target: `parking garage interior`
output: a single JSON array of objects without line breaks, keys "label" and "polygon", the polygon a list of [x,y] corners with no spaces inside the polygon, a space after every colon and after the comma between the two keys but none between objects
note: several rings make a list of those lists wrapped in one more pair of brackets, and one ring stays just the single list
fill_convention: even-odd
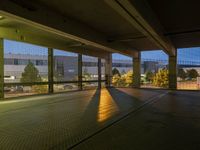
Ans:
[{"label": "parking garage interior", "polygon": [[5,150],[48,149],[84,149],[89,150],[97,149],[101,150],[106,149],[166,150],[188,150],[200,148],[199,106],[200,92],[200,42],[199,38],[200,22],[197,17],[199,13],[199,1],[186,1],[176,0],[172,1],[142,0],[88,0],[84,1],[72,0],[49,1],[45,0],[28,1],[24,0],[5,0],[0,2],[0,134],[0,149]]}]

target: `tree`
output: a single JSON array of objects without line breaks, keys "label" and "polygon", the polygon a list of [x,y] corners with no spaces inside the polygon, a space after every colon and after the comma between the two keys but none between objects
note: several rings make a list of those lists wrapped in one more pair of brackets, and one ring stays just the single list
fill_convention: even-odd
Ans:
[{"label": "tree", "polygon": [[128,87],[133,85],[133,71],[128,71],[128,72],[120,76],[117,74],[113,75],[112,82],[113,86],[122,87]]},{"label": "tree", "polygon": [[193,79],[198,77],[199,75],[197,71],[195,70],[197,69],[189,69],[191,70],[187,70],[187,74],[190,79]]},{"label": "tree", "polygon": [[118,86],[116,87],[120,86],[121,78],[118,74],[114,74],[112,78],[112,82],[113,86]]},{"label": "tree", "polygon": [[116,75],[122,76],[121,75],[118,69],[116,68],[115,67],[112,71],[113,76]]},{"label": "tree", "polygon": [[[24,72],[22,74],[21,80],[19,80],[23,83],[29,83],[38,82],[42,82],[42,78],[40,77],[38,69],[36,68],[32,62],[29,62],[25,68],[24,67]],[[48,90],[48,86],[46,85],[33,85],[32,88],[32,92],[39,93],[46,93]]]},{"label": "tree", "polygon": [[154,75],[151,71],[147,71],[145,74],[145,77],[146,81],[150,82],[151,81],[153,80]]},{"label": "tree", "polygon": [[121,73],[122,75],[127,73],[126,72],[124,69],[123,69]]},{"label": "tree", "polygon": [[127,72],[128,73],[123,74],[121,78],[122,78],[123,84],[125,87],[129,87],[133,85],[133,71],[131,70]]},{"label": "tree", "polygon": [[187,73],[185,72],[183,68],[179,68],[178,71],[178,77],[179,77],[183,80],[185,80],[186,76],[187,78]]},{"label": "tree", "polygon": [[153,85],[160,87],[168,87],[168,74],[169,76],[168,71],[167,69],[161,69],[163,70],[159,70],[155,75],[153,79]]},{"label": "tree", "polygon": [[41,82],[42,80],[39,74],[39,72],[37,68],[36,68],[32,62],[29,62],[25,68],[24,67],[24,72],[22,74],[21,80],[19,80],[23,83],[27,83],[27,82],[31,83],[36,82]]}]

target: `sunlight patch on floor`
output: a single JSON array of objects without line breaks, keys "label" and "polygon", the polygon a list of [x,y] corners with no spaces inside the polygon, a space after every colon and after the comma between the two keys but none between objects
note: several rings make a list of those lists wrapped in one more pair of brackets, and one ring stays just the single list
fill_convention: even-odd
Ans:
[{"label": "sunlight patch on floor", "polygon": [[103,89],[102,91],[101,89],[100,100],[98,111],[97,121],[100,122],[106,121],[108,119],[114,115],[119,111],[119,109],[117,105],[110,94],[107,89]]}]

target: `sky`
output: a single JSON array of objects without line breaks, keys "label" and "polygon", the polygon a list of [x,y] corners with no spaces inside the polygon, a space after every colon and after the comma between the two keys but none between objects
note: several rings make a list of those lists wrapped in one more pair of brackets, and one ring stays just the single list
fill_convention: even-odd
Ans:
[{"label": "sky", "polygon": [[[9,40],[4,40],[4,53],[22,54],[43,55],[48,55],[46,47],[39,46],[26,43],[13,41]],[[186,48],[178,49],[178,62],[187,63],[193,63],[200,64],[200,47],[197,47],[193,48]],[[145,51],[141,53],[141,57],[144,61],[144,59],[149,60],[168,60],[167,54],[165,54],[162,50],[156,51]],[[54,53],[55,55],[68,56],[77,56],[77,54],[69,52],[65,52],[60,50],[55,50]],[[132,58],[119,54],[113,54],[113,59],[126,59],[131,60]]]}]

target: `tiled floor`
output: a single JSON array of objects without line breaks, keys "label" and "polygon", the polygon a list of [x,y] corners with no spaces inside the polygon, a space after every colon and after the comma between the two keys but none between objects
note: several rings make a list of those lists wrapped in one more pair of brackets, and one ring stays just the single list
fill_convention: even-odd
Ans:
[{"label": "tiled floor", "polygon": [[150,90],[125,88],[111,89],[94,90],[42,96],[38,96],[14,100],[10,101],[0,102],[0,150],[35,150],[58,149],[98,149],[102,150],[119,149],[128,149],[149,150],[168,149],[172,150],[181,149],[200,149],[200,92],[171,92],[163,90]]},{"label": "tiled floor", "polygon": [[200,92],[183,92],[170,92],[161,98],[156,100],[152,103],[147,105],[135,113],[131,113],[128,117],[113,125],[96,135],[84,142],[78,145],[75,149],[82,149],[102,150],[106,149],[123,150],[200,150]]},{"label": "tiled floor", "polygon": [[18,99],[11,101],[0,102],[0,150],[17,149],[21,150],[24,149],[28,150],[32,149],[36,150],[53,149],[66,149],[78,143],[85,138],[95,133],[104,127],[111,123],[131,110],[135,109],[142,105],[146,101],[163,92],[157,91],[134,90],[130,89],[116,89],[112,89],[92,90],[86,91],[52,95],[31,97],[28,98]]}]

